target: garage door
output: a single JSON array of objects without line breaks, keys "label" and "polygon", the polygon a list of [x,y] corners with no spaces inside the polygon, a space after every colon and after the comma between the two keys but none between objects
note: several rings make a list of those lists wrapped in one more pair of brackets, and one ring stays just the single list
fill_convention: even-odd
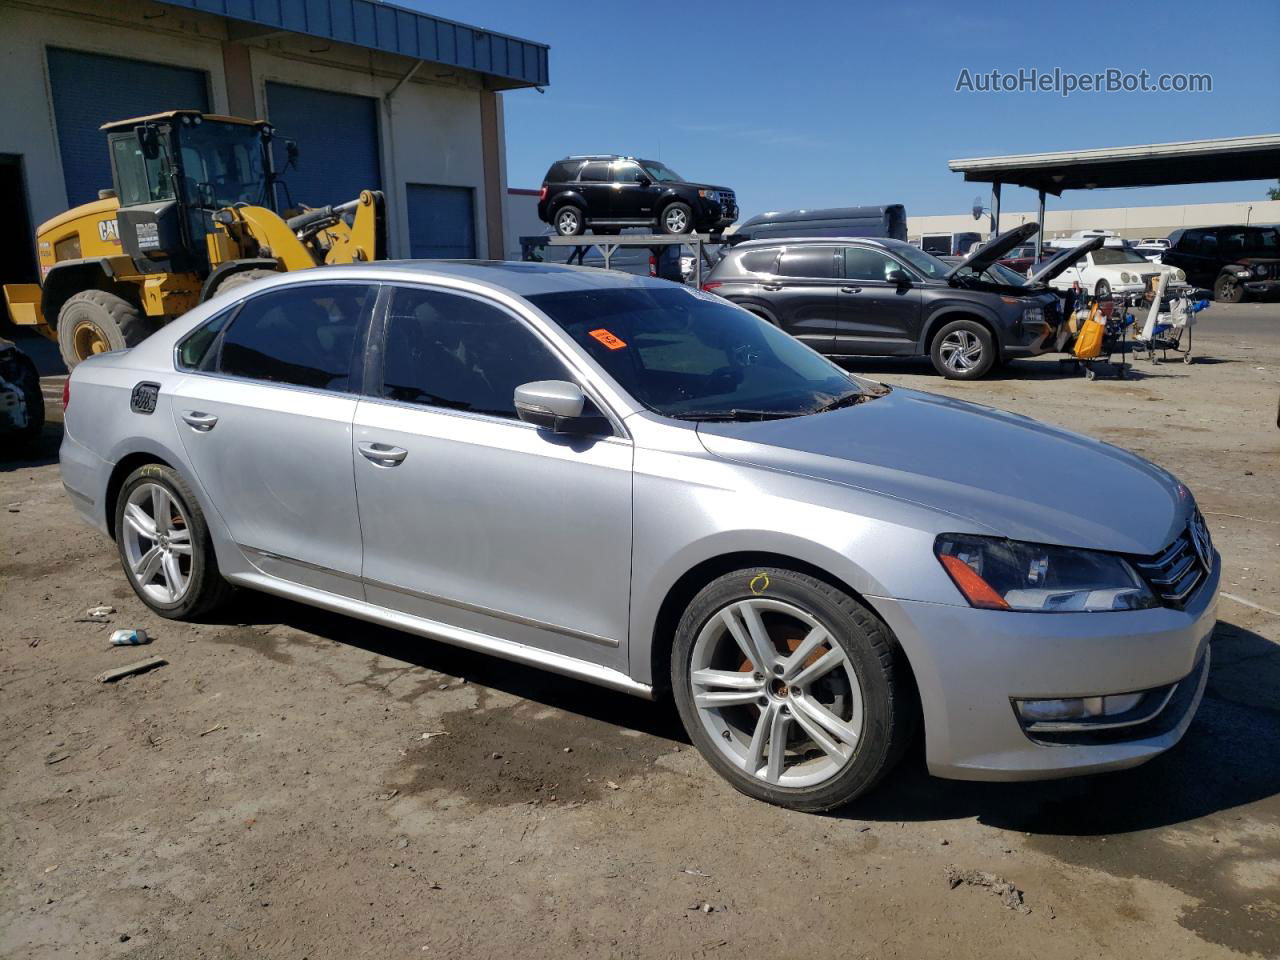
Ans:
[{"label": "garage door", "polygon": [[407,184],[407,195],[410,247],[410,257],[417,259],[440,258],[476,258],[474,198],[474,189],[465,187],[419,184]]},{"label": "garage door", "polygon": [[69,204],[75,205],[96,199],[98,190],[113,186],[105,136],[98,128],[104,123],[175,109],[196,109],[208,112],[208,77],[206,71],[56,48],[47,50],[55,123]]},{"label": "garage door", "polygon": [[[357,198],[362,189],[381,189],[376,100],[366,97],[269,82],[266,87],[268,117],[281,137],[296,140],[301,154],[296,167],[283,173],[289,193],[295,203],[316,206],[342,203]],[[283,159],[281,150],[277,155],[277,168],[283,170]]]}]

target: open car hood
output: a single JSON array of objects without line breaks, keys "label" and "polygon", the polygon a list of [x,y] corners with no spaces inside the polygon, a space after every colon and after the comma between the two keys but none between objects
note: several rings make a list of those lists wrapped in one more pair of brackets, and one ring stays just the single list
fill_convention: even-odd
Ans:
[{"label": "open car hood", "polygon": [[1099,235],[1084,241],[1077,246],[1065,249],[1043,263],[1028,276],[1027,285],[1045,284],[1079,261],[1088,253],[1103,247],[1107,238]]},{"label": "open car hood", "polygon": [[1039,231],[1039,223],[1029,222],[998,235],[972,251],[948,272],[947,277],[950,278],[966,267],[971,268],[975,274],[980,274],[1002,257],[1015,248],[1022,245]]}]

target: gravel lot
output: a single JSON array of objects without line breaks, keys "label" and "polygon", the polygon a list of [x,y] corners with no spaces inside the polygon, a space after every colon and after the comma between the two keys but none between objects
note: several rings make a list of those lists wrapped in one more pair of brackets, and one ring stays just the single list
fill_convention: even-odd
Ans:
[{"label": "gravel lot", "polygon": [[[60,488],[56,462],[59,426],[51,424],[36,459],[0,461],[0,687],[0,955],[7,957],[250,958],[920,956],[1195,958],[1280,955],[1280,429],[1280,305],[1214,306],[1197,329],[1197,363],[1140,364],[1135,379],[1086,381],[1050,360],[1020,361],[985,383],[947,384],[919,361],[856,364],[872,377],[1016,410],[1133,449],[1175,471],[1199,496],[1227,565],[1207,697],[1183,744],[1150,765],[1125,773],[1044,784],[969,784],[929,779],[918,747],[879,791],[837,816],[796,815],[737,796],[691,750],[669,703],[651,704],[272,598],[244,596],[216,622],[178,625],[150,615],[127,587],[112,545],[76,519]],[[948,883],[948,867],[995,874],[1023,891],[1024,911],[987,886]],[[110,686],[93,681],[101,671],[153,653],[169,665]],[[109,648],[106,636],[117,626],[143,626],[156,640],[144,650]],[[99,601],[118,608],[111,625],[76,621]],[[1087,510],[1089,490],[1070,493]]]}]

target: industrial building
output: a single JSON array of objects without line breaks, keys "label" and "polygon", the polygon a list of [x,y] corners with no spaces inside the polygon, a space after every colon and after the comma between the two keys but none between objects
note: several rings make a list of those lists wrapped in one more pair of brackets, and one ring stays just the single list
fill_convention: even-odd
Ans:
[{"label": "industrial building", "polygon": [[271,121],[282,139],[296,140],[301,157],[285,178],[294,202],[315,206],[351,200],[367,187],[386,193],[388,245],[392,257],[502,257],[505,249],[506,172],[501,91],[546,85],[549,79],[547,46],[370,0],[43,0],[0,0],[0,207],[26,222],[5,232],[0,259],[4,282],[34,280],[33,226],[112,186],[103,123],[180,107]]}]

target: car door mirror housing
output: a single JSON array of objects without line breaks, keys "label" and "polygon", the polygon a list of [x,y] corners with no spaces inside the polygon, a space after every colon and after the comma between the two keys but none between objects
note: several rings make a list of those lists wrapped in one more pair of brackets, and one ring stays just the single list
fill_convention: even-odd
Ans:
[{"label": "car door mirror housing", "polygon": [[519,418],[523,421],[558,434],[586,434],[608,432],[608,421],[597,413],[580,386],[568,381],[546,380],[527,383],[516,387],[514,394],[514,405]]},{"label": "car door mirror housing", "polygon": [[651,185],[653,181],[648,177],[643,175],[638,178],[636,182],[642,187],[647,187]]},{"label": "car door mirror housing", "polygon": [[911,282],[909,275],[904,270],[896,269],[888,272],[886,276],[886,280],[899,286],[910,286]]}]

